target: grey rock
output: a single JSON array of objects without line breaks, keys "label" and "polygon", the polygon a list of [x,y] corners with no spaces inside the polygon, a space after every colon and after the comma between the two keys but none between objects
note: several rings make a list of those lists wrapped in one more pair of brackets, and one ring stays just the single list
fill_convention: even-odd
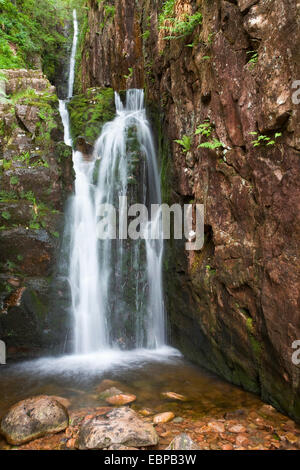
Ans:
[{"label": "grey rock", "polygon": [[114,446],[139,447],[152,446],[158,444],[158,435],[152,425],[143,421],[136,412],[127,407],[116,408],[109,412],[104,416],[100,416],[92,419],[82,425],[78,436],[77,447],[82,450],[102,449]]}]

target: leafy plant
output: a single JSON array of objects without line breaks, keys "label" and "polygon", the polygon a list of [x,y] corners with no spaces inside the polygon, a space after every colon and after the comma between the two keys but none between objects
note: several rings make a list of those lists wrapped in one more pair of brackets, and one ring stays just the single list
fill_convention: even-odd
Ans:
[{"label": "leafy plant", "polygon": [[251,63],[252,69],[258,61],[258,52],[256,51],[248,51],[247,53],[248,55],[251,54],[250,60],[248,62],[250,65]]},{"label": "leafy plant", "polygon": [[10,179],[10,183],[11,185],[15,185],[18,184],[19,180],[20,179],[16,176],[12,176]]},{"label": "leafy plant", "polygon": [[198,147],[199,148],[205,148],[209,149],[214,150],[218,148],[225,148],[225,146],[222,142],[215,138],[211,141],[205,142],[200,144]]},{"label": "leafy plant", "polygon": [[1,214],[2,218],[6,219],[4,220],[9,220],[11,218],[11,214],[7,211],[3,211]]},{"label": "leafy plant", "polygon": [[182,15],[179,19],[174,17],[174,9],[176,0],[166,0],[163,5],[162,12],[159,17],[159,21],[160,29],[167,31],[169,34],[163,38],[166,40],[182,38],[191,34],[194,30],[197,25],[202,24],[202,15],[199,11],[192,15],[186,14]]},{"label": "leafy plant", "polygon": [[169,25],[165,26],[161,26],[161,28],[167,31],[170,34],[164,37],[165,40],[179,39],[189,35],[192,33],[197,25],[202,24],[202,15],[199,11],[193,15],[186,14],[180,18],[173,18],[169,20]]},{"label": "leafy plant", "polygon": [[126,79],[128,79],[132,78],[133,74],[133,68],[131,67],[128,68],[129,73],[128,75],[124,75],[125,80]]},{"label": "leafy plant", "polygon": [[264,146],[272,146],[276,144],[276,140],[283,135],[282,134],[281,132],[275,133],[274,137],[272,138],[265,135],[261,135],[257,132],[250,132],[250,135],[255,136],[256,136],[256,139],[252,141],[253,146],[256,147],[263,145]]},{"label": "leafy plant", "polygon": [[34,221],[30,223],[29,228],[35,230],[39,230],[40,228],[40,224],[38,222],[34,222]]},{"label": "leafy plant", "polygon": [[206,137],[210,137],[210,136],[212,133],[212,126],[209,120],[207,118],[203,123],[198,126],[196,130],[195,135],[200,135]]},{"label": "leafy plant", "polygon": [[176,143],[180,145],[183,149],[183,152],[186,153],[191,149],[192,143],[192,139],[190,136],[184,135],[182,138],[182,139],[175,140]]}]

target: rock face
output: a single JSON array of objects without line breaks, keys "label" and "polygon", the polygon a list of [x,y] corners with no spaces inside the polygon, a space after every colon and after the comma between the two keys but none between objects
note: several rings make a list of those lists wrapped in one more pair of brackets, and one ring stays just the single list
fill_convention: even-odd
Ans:
[{"label": "rock face", "polygon": [[[172,342],[193,360],[204,365],[229,380],[259,394],[278,408],[300,419],[300,370],[292,361],[292,342],[300,338],[299,307],[300,158],[299,106],[293,82],[300,77],[298,12],[299,4],[286,0],[196,1],[176,0],[170,16],[186,24],[188,15],[202,14],[202,21],[181,38],[167,39],[170,20],[160,17],[163,2],[115,0],[115,15],[106,22],[104,5],[89,0],[88,29],[86,33],[82,56],[82,75],[84,87],[109,86],[119,89],[126,87],[146,87],[149,106],[157,128],[161,157],[163,193],[166,202],[197,202],[205,205],[205,244],[200,252],[185,252],[183,243],[170,243],[166,274],[166,287]],[[174,142],[184,136],[191,138],[188,152]],[[209,129],[208,133],[203,132],[203,124]],[[100,32],[98,27],[102,21],[104,25]],[[206,142],[207,148],[197,147]]]},{"label": "rock face", "polygon": [[[64,306],[64,299],[68,291],[64,288],[56,275],[56,263],[64,221],[63,214],[65,200],[72,190],[73,182],[72,155],[71,149],[64,144],[62,125],[58,110],[58,101],[54,88],[40,71],[17,69],[1,71],[6,76],[5,91],[9,99],[3,99],[0,108],[1,127],[0,135],[0,239],[2,248],[0,256],[0,338],[6,342],[8,355],[32,355],[49,346],[57,346],[65,338],[68,325],[68,313]],[[59,308],[56,299],[60,299]]]},{"label": "rock face", "polygon": [[69,420],[67,411],[65,407],[52,397],[43,396],[39,396],[22,401],[10,408],[6,415],[2,419],[0,427],[0,433],[4,436],[8,443],[15,445],[20,445],[30,441],[44,436],[48,434],[60,432],[67,428]]},{"label": "rock face", "polygon": [[77,446],[82,450],[102,449],[114,446],[138,447],[153,446],[158,443],[158,437],[155,430],[151,424],[143,422],[135,412],[129,408],[118,408],[109,412],[104,416],[100,416],[90,420],[82,425],[79,434]]}]

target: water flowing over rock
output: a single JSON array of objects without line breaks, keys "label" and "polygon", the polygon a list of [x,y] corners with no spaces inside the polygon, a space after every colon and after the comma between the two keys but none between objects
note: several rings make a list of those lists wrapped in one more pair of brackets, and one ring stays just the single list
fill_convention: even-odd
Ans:
[{"label": "water flowing over rock", "polygon": [[129,447],[140,447],[153,446],[158,443],[158,437],[155,430],[151,424],[143,422],[138,415],[132,410],[128,408],[119,408],[107,413],[105,417],[99,417],[91,420],[83,424],[80,429],[77,446],[81,450],[102,449],[117,445]]},{"label": "water flowing over rock", "polygon": [[8,443],[15,445],[20,445],[51,433],[57,433],[62,431],[67,428],[69,420],[66,408],[58,401],[52,397],[42,396],[30,398],[20,402],[11,407],[6,415],[1,419],[0,432],[6,439]]},{"label": "water flowing over rock", "polygon": [[[142,90],[128,90],[126,96],[126,104],[123,104],[119,95],[115,95],[117,115],[114,120],[105,124],[99,137],[96,142],[93,156],[87,158],[79,151],[74,152],[73,158],[76,175],[75,188],[75,196],[72,202],[69,225],[67,231],[72,234],[69,276],[72,294],[72,308],[74,317],[75,351],[79,353],[88,353],[114,344],[122,348],[135,347],[144,347],[153,348],[164,344],[164,302],[162,288],[162,267],[163,241],[161,237],[156,240],[134,240],[126,239],[127,235],[119,233],[119,239],[99,235],[100,219],[104,214],[98,213],[99,208],[110,205],[113,211],[118,208],[119,227],[127,226],[127,205],[142,203],[148,206],[161,201],[159,177],[152,134],[144,106],[144,94]],[[161,218],[157,216],[142,229],[146,232],[156,227],[160,232]]]}]

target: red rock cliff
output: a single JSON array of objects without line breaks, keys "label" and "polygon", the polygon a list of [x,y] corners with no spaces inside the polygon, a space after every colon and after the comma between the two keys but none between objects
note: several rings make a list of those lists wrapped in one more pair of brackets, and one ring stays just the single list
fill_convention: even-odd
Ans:
[{"label": "red rock cliff", "polygon": [[[300,338],[299,282],[300,214],[300,146],[299,111],[293,83],[300,78],[300,61],[299,4],[294,0],[224,0],[175,1],[173,17],[186,23],[186,16],[202,12],[202,22],[196,25],[191,33],[180,38],[164,39],[169,33],[158,24],[163,2],[156,0],[118,0],[101,3],[89,0],[88,26],[83,47],[81,72],[83,88],[94,86],[112,86],[116,89],[145,86],[149,104],[163,114],[162,131],[164,146],[168,138],[171,150],[162,152],[164,191],[174,201],[188,202],[192,200],[205,205],[206,238],[203,251],[189,254],[180,246],[170,246],[166,282],[172,342],[181,348],[188,357],[207,366],[227,379],[248,389],[260,393],[262,397],[292,415],[300,418],[299,368],[292,363],[292,342]],[[173,141],[185,135],[190,138],[185,149]],[[201,123],[206,125],[207,135],[194,134]],[[198,148],[200,142],[216,143],[215,148]],[[170,23],[167,19],[161,25],[167,28]]]}]

